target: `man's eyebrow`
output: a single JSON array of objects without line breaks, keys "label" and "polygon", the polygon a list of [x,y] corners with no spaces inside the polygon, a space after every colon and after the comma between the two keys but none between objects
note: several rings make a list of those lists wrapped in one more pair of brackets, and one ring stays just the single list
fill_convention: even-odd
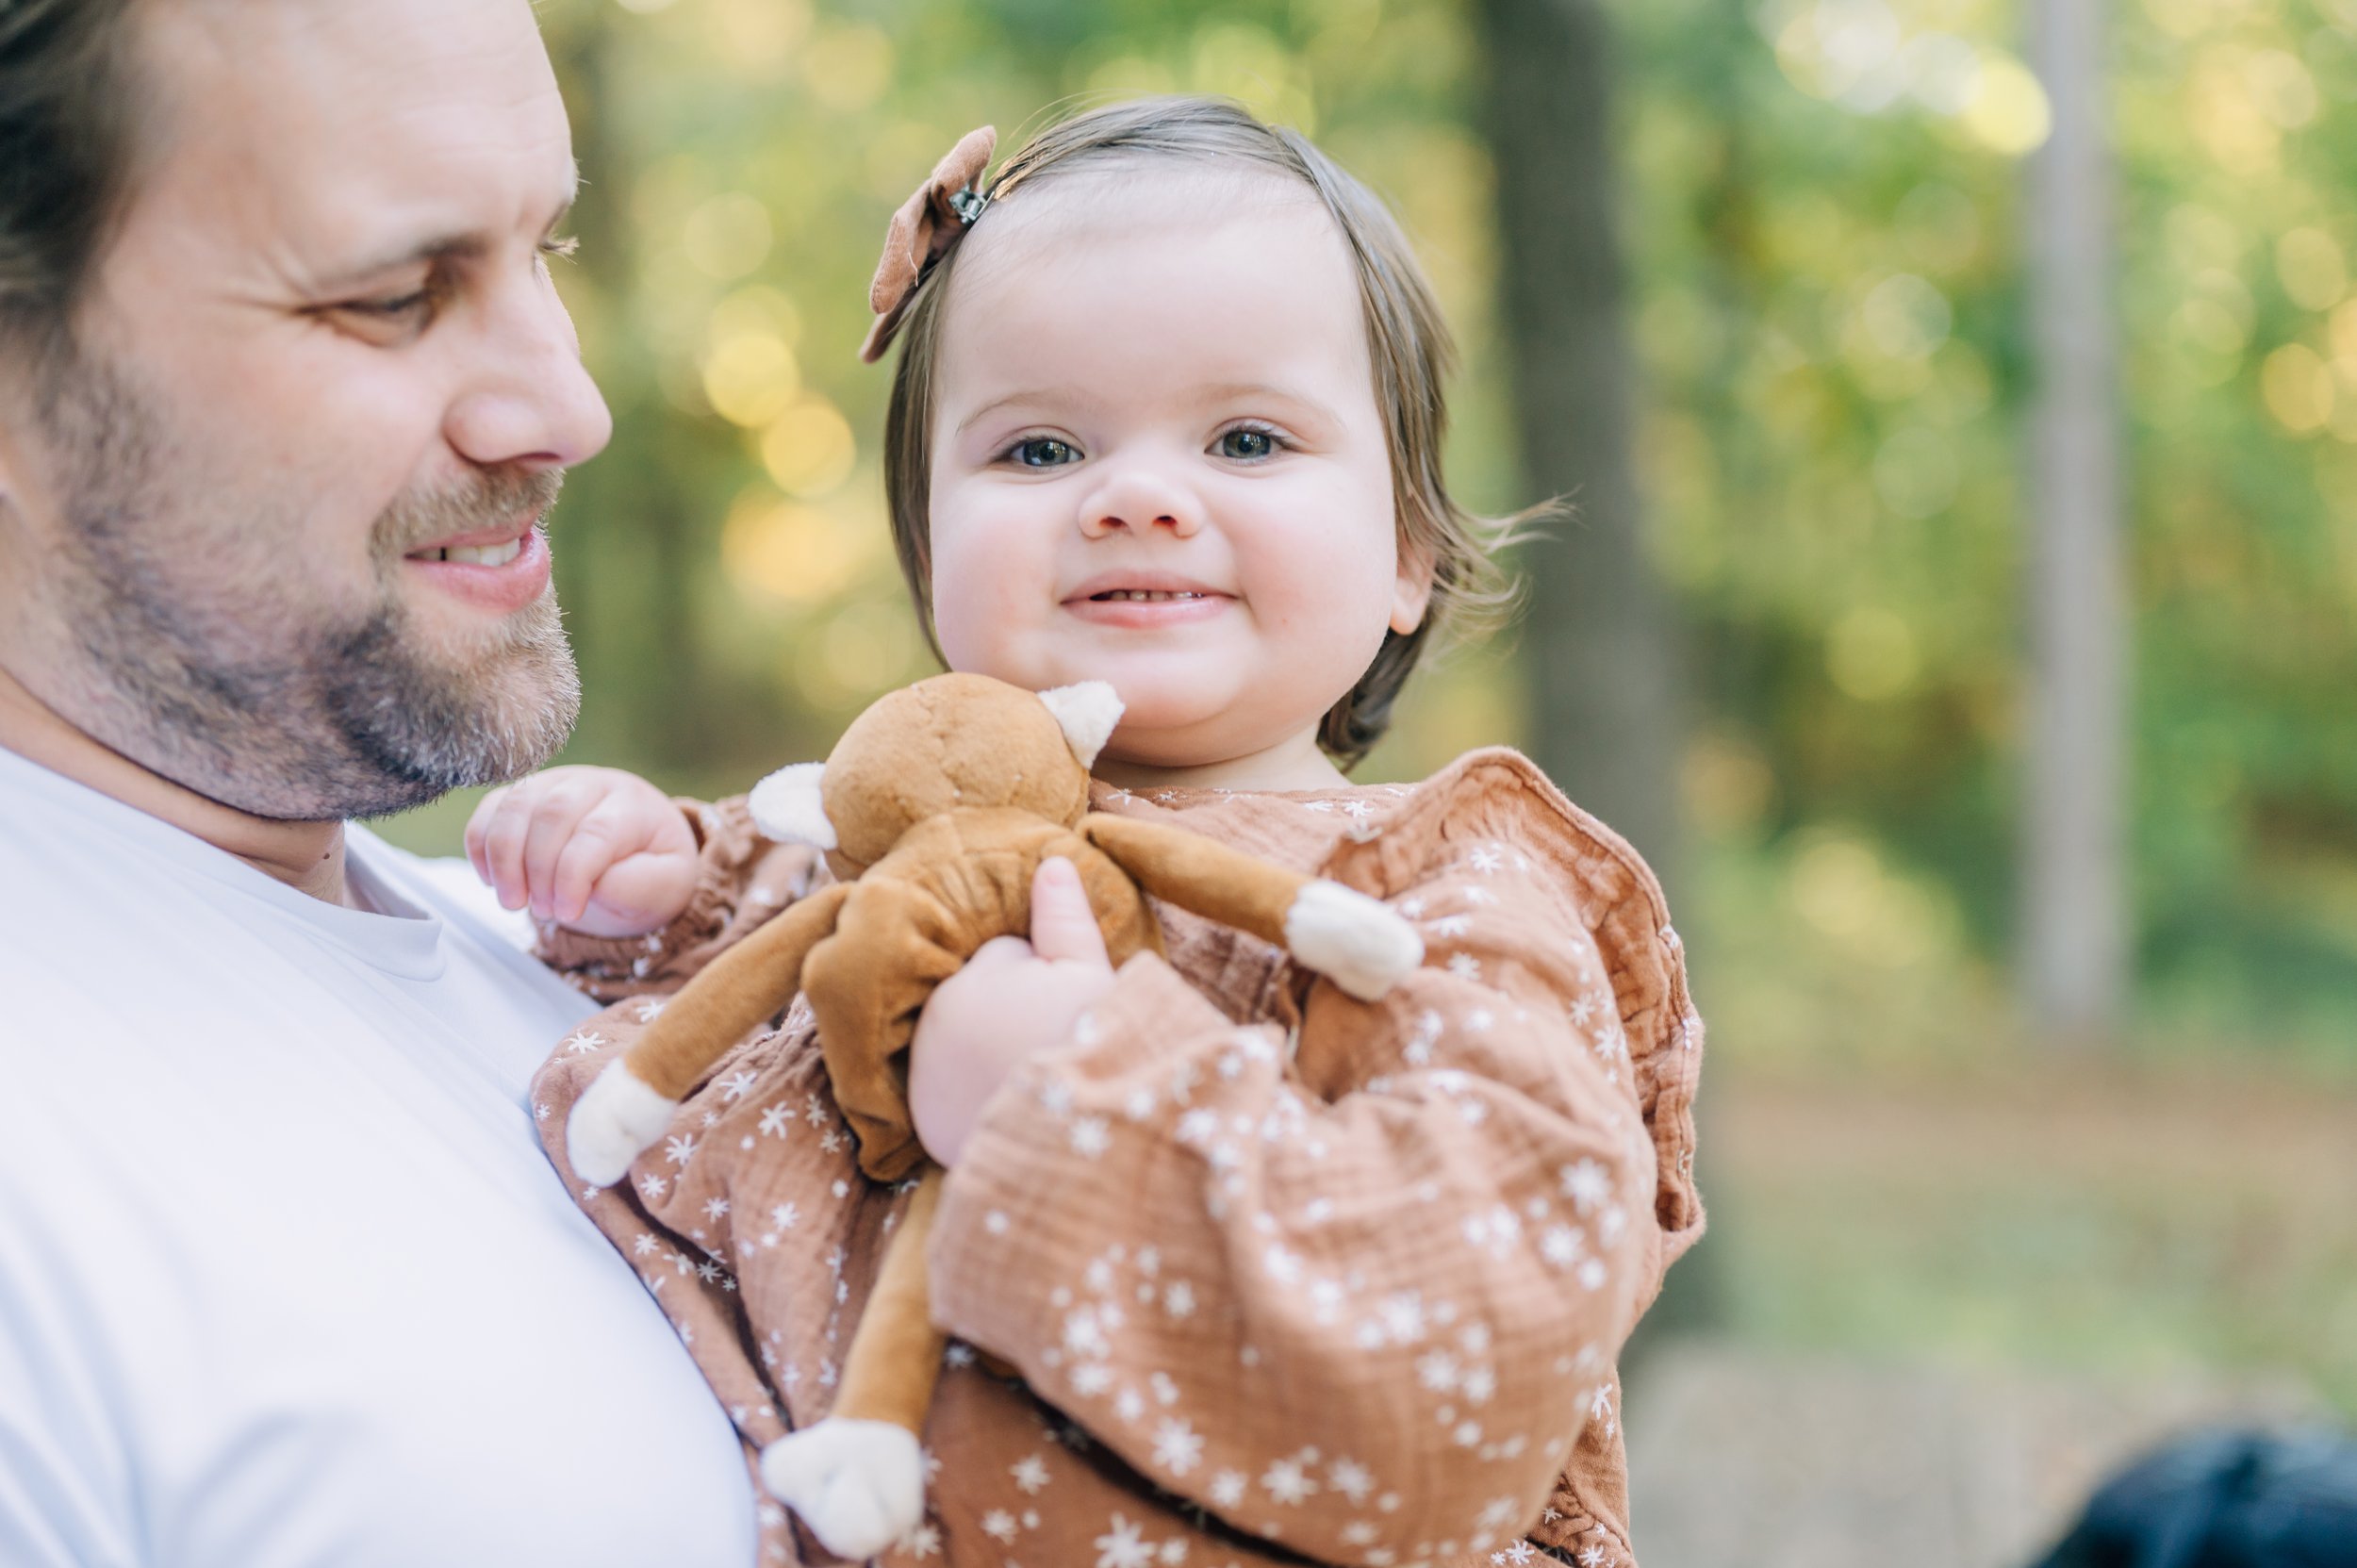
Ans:
[{"label": "man's eyebrow", "polygon": [[[420,264],[476,259],[494,248],[495,239],[487,231],[472,230],[439,235],[340,270],[321,286],[327,291],[349,287],[387,272]],[[573,209],[583,182],[577,160],[572,164],[565,189],[552,204],[552,213],[542,230],[543,234],[553,234]]]},{"label": "man's eyebrow", "polygon": [[490,247],[486,237],[478,231],[437,237],[397,251],[388,251],[341,270],[334,276],[323,281],[322,288],[329,291],[359,284],[383,274],[424,263],[471,259],[486,254]]},{"label": "man's eyebrow", "polygon": [[568,177],[561,194],[554,205],[553,213],[543,233],[552,233],[569,216],[576,204],[585,181],[577,157],[569,160],[569,166]]}]

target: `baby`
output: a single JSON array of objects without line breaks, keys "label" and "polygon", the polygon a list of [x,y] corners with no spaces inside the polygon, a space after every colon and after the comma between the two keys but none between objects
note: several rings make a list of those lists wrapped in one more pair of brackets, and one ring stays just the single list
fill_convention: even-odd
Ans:
[{"label": "baby", "polygon": [[[983,184],[987,134],[963,141],[894,223],[867,357],[901,339],[885,453],[895,537],[909,584],[947,666],[1037,689],[1107,680],[1125,710],[1095,767],[1094,809],[1170,823],[1377,894],[1421,930],[1426,965],[1372,1004],[1297,970],[1267,944],[1163,907],[1166,950],[1112,969],[1064,863],[1042,869],[1031,942],[995,942],[933,994],[910,1051],[910,1108],[927,1150],[949,1171],[931,1249],[934,1318],[954,1339],[930,1419],[928,1516],[882,1561],[1112,1567],[1631,1561],[1614,1358],[1702,1219],[1689,1165],[1701,1033],[1656,883],[1631,850],[1508,750],[1474,751],[1414,787],[1353,787],[1342,773],[1383,734],[1393,700],[1438,625],[1486,594],[1488,530],[1451,502],[1440,475],[1447,333],[1404,237],[1378,201],[1308,142],[1224,104],[1182,98],[1106,107],[1045,131]],[[755,1454],[820,1418],[906,1188],[863,1178],[800,1002],[726,1056],[625,1184],[579,1190],[581,1203],[655,1291]],[[824,875],[807,850],[762,841],[739,802],[678,804],[627,773],[564,767],[491,796],[469,829],[469,854],[505,901],[540,918],[551,956],[616,1005],[559,1048],[536,1082],[535,1113],[561,1170],[567,1111],[684,977]],[[783,1510],[764,1506],[766,1559],[817,1561]]]}]

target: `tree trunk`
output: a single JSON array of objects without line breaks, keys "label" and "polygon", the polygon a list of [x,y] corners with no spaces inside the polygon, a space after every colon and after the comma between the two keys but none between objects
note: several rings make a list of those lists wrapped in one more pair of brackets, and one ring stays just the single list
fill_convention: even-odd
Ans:
[{"label": "tree trunk", "polygon": [[[1607,20],[1599,0],[1480,0],[1485,66],[1483,119],[1496,172],[1502,336],[1510,346],[1522,475],[1529,496],[1564,496],[1576,510],[1522,553],[1530,602],[1524,645],[1532,703],[1527,729],[1536,761],[1575,800],[1627,836],[1675,893],[1679,878],[1675,763],[1682,732],[1673,622],[1644,543],[1634,466],[1634,378],[1618,241]],[[1681,1264],[1622,1358],[1626,1370],[1661,1330],[1698,1329],[1722,1320],[1724,1290],[1716,1250],[1705,1246]]]},{"label": "tree trunk", "polygon": [[2128,912],[2124,848],[2127,657],[2121,555],[2119,421],[2113,282],[2113,188],[2103,92],[2103,0],[2039,0],[2032,8],[2033,61],[2052,106],[2052,134],[2029,166],[2029,326],[2037,379],[2031,435],[2034,539],[2029,554],[2030,718],[2023,846],[2020,982],[2032,1023],[2054,1040],[2098,1044],[2119,1030],[2128,988]]},{"label": "tree trunk", "polygon": [[1529,734],[1536,758],[1574,799],[1625,834],[1670,882],[1676,881],[1675,753],[1679,737],[1673,628],[1643,540],[1634,469],[1632,368],[1615,205],[1607,16],[1597,0],[1481,0],[1488,69],[1483,114],[1494,161],[1502,260],[1499,300],[1504,338],[1510,344],[1523,479],[1531,497],[1562,496],[1574,509],[1522,555],[1529,600],[1525,644],[1531,695]]}]

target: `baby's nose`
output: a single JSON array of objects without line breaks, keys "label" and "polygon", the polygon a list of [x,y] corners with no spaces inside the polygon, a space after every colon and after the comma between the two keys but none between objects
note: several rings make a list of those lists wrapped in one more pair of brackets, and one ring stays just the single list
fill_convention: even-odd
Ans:
[{"label": "baby's nose", "polygon": [[1161,526],[1167,526],[1177,530],[1179,526],[1179,518],[1174,512],[1162,512],[1149,517],[1142,510],[1134,510],[1128,516],[1108,512],[1084,524],[1094,535],[1101,536],[1119,531],[1143,531]]},{"label": "baby's nose", "polygon": [[1120,532],[1142,536],[1166,527],[1178,537],[1187,537],[1199,530],[1202,520],[1199,506],[1184,487],[1151,475],[1132,471],[1110,477],[1082,505],[1080,522],[1083,533],[1094,539]]}]

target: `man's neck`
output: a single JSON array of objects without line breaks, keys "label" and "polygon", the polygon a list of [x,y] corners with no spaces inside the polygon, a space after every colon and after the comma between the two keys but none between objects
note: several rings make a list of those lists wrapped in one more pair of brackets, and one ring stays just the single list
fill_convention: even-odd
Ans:
[{"label": "man's neck", "polygon": [[9,674],[0,668],[0,748],[189,833],[304,893],[334,904],[359,907],[345,876],[345,839],[341,821],[296,822],[257,817],[223,804],[159,775],[90,736],[51,709]]}]

